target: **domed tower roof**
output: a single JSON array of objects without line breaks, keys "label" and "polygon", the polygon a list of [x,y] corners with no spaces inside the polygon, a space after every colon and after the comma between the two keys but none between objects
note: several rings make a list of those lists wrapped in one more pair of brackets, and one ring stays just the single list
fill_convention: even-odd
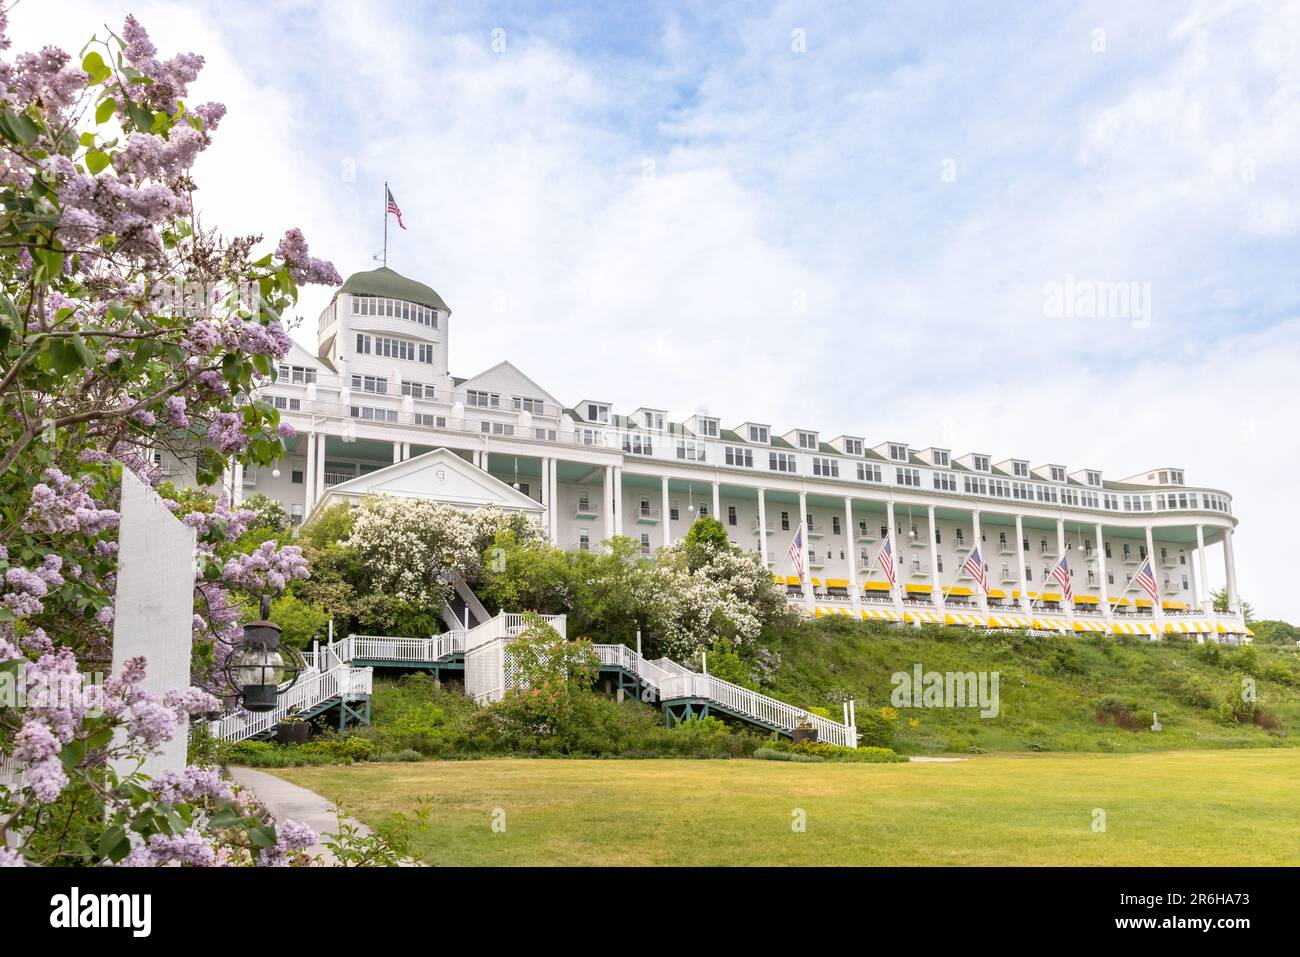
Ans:
[{"label": "domed tower roof", "polygon": [[339,292],[351,294],[379,296],[411,302],[441,310],[449,314],[450,310],[439,295],[430,287],[422,283],[409,279],[386,267],[381,267],[373,270],[355,273],[347,278]]}]

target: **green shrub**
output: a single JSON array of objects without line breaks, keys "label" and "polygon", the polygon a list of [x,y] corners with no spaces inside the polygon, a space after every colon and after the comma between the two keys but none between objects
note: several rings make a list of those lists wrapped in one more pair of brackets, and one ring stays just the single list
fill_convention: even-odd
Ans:
[{"label": "green shrub", "polygon": [[751,756],[756,759],[800,763],[825,763],[826,758],[818,755],[806,754],[785,750],[780,750],[769,747],[757,748]]},{"label": "green shrub", "polygon": [[874,746],[854,748],[843,747],[825,742],[802,741],[796,744],[779,738],[766,745],[768,749],[784,753],[815,756],[827,761],[853,763],[886,763],[907,762],[907,758],[899,755],[891,749]]}]

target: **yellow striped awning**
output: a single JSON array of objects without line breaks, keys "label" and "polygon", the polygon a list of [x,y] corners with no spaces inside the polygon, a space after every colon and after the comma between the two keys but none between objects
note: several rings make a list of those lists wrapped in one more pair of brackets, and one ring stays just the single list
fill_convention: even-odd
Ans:
[{"label": "yellow striped awning", "polygon": [[945,623],[949,625],[955,625],[981,627],[987,627],[988,621],[984,616],[975,614],[965,613],[948,612],[945,616]]},{"label": "yellow striped awning", "polygon": [[991,589],[988,593],[988,597],[995,598],[1004,599],[1007,597],[1005,592],[1001,589]]},{"label": "yellow striped awning", "polygon": [[826,617],[839,615],[848,616],[852,616],[853,613],[851,607],[844,605],[837,605],[835,606],[817,606],[815,609],[815,617]]},{"label": "yellow striped awning", "polygon": [[892,621],[897,622],[902,619],[898,612],[892,609],[880,607],[867,607],[861,609],[861,614],[864,619]]},{"label": "yellow striped awning", "polygon": [[1152,636],[1157,634],[1155,623],[1149,622],[1115,622],[1112,627],[1115,634],[1122,634],[1148,636]]},{"label": "yellow striped awning", "polygon": [[1077,604],[1096,604],[1100,602],[1100,598],[1098,596],[1086,595],[1076,595],[1073,601]]},{"label": "yellow striped awning", "polygon": [[1166,633],[1201,634],[1214,634],[1215,630],[1212,623],[1206,620],[1188,619],[1179,619],[1165,622],[1164,629]]},{"label": "yellow striped awning", "polygon": [[1060,601],[1062,596],[1058,593],[1047,593],[1045,592],[1038,596],[1041,601]]},{"label": "yellow striped awning", "polygon": [[925,623],[942,624],[944,620],[942,615],[937,612],[931,611],[906,611],[904,614],[904,621],[911,623]]},{"label": "yellow striped awning", "polygon": [[786,576],[784,579],[785,584],[790,585],[801,585],[801,579],[797,576]]},{"label": "yellow striped awning", "polygon": [[826,583],[827,587],[833,587],[848,588],[848,579],[831,579],[827,578]]},{"label": "yellow striped awning", "polygon": [[891,589],[891,585],[886,581],[869,581],[864,584],[864,590],[871,591],[888,591]]},{"label": "yellow striped awning", "polygon": [[991,615],[988,616],[988,623],[990,627],[1011,628],[1028,628],[1032,626],[1032,620],[1021,616],[1005,615]]},{"label": "yellow striped awning", "polygon": [[1067,632],[1070,628],[1069,623],[1063,619],[1047,618],[1035,618],[1033,621],[1033,627],[1040,630],[1053,630],[1061,632]]},{"label": "yellow striped awning", "polygon": [[1164,600],[1162,603],[1162,608],[1170,610],[1186,610],[1188,607],[1187,603],[1179,601]]},{"label": "yellow striped awning", "polygon": [[945,594],[956,596],[973,596],[971,588],[964,586],[954,586],[945,586],[943,590]]},{"label": "yellow striped awning", "polygon": [[1085,619],[1076,619],[1073,624],[1074,632],[1107,632],[1109,629],[1105,622],[1101,620]]},{"label": "yellow striped awning", "polygon": [[1152,601],[1148,599],[1136,599],[1135,603],[1137,607],[1149,608],[1152,607]]},{"label": "yellow striped awning", "polygon": [[933,586],[921,584],[910,584],[910,583],[905,586],[905,590],[909,593],[930,594]]}]

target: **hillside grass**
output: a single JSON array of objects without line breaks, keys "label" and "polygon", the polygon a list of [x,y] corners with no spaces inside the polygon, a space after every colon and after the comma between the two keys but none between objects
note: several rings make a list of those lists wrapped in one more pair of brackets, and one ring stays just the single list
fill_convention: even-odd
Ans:
[{"label": "hillside grass", "polygon": [[[902,628],[845,619],[805,622],[765,637],[766,646],[781,655],[781,667],[765,692],[799,705],[828,707],[838,720],[842,695],[854,696],[859,716],[890,705],[893,675],[920,663],[926,671],[999,672],[1000,710],[998,717],[984,720],[976,710],[900,708],[893,724],[896,751],[915,754],[1028,751],[1114,752],[1292,746],[1300,739],[1300,656],[1293,647],[1254,646],[1239,650],[1173,638],[1157,642],[1111,637],[1040,637],[1017,632],[989,634],[962,628]],[[1224,715],[1224,702],[1239,702],[1242,676],[1253,679],[1263,722],[1272,728]],[[1119,704],[1137,720],[1138,731],[1117,727],[1111,711],[1099,717],[1098,710]],[[1150,731],[1152,712],[1157,712],[1163,731]]]},{"label": "hillside grass", "polygon": [[[750,760],[589,760],[513,759],[303,768],[273,772],[343,805],[367,824],[385,826],[426,800],[432,813],[413,843],[421,859],[435,865],[1300,865],[1300,817],[1294,813],[1294,796],[1300,786],[1300,750],[1146,753],[1142,754],[1040,754],[981,756],[949,763],[861,764],[797,764]],[[801,810],[807,830],[791,828]]]}]

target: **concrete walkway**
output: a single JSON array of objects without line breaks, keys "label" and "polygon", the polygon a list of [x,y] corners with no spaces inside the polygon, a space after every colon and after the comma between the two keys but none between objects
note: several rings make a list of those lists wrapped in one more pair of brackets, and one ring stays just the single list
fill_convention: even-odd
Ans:
[{"label": "concrete walkway", "polygon": [[[277,821],[291,820],[309,826],[321,836],[337,833],[339,823],[335,810],[335,805],[314,792],[262,771],[244,767],[231,767],[228,772],[235,783],[252,792]],[[335,863],[332,852],[318,842],[307,850],[310,855],[320,855],[323,864],[329,866]],[[344,816],[344,820],[356,827],[361,835],[370,834],[369,828],[352,818]]]}]

